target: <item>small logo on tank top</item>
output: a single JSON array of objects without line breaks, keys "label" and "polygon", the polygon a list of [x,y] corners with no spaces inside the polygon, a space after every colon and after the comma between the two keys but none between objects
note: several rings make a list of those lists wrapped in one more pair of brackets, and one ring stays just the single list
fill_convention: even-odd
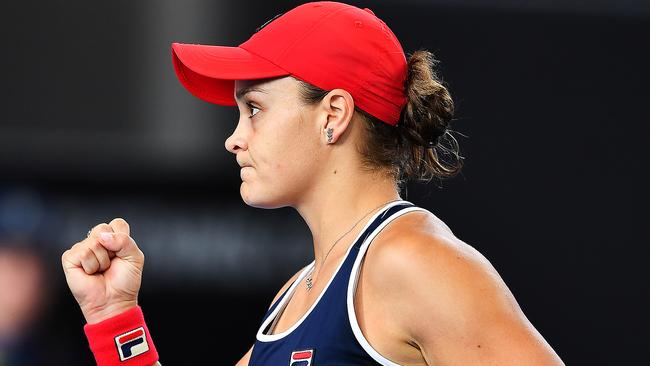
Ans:
[{"label": "small logo on tank top", "polygon": [[313,349],[308,350],[304,350],[296,351],[292,352],[290,361],[289,366],[312,366],[313,353],[314,353]]}]

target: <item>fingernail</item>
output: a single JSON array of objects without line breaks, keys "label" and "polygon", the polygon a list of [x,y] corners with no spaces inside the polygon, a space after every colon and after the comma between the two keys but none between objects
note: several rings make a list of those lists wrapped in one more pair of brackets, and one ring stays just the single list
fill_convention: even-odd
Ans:
[{"label": "fingernail", "polygon": [[110,244],[112,242],[113,238],[113,237],[112,233],[108,232],[101,232],[100,235],[101,241],[106,244]]}]

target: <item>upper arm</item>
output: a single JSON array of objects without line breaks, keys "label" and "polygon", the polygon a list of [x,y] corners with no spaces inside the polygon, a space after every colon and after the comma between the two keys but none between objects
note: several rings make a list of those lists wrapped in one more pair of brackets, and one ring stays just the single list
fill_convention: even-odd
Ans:
[{"label": "upper arm", "polygon": [[511,292],[488,260],[472,247],[459,240],[439,236],[418,234],[402,237],[385,246],[376,253],[374,273],[382,273],[382,282],[397,324],[420,349],[428,363],[439,365],[496,364],[503,365],[563,365],[562,361],[525,316]]},{"label": "upper arm", "polygon": [[[275,303],[284,292],[288,289],[298,276],[302,270],[302,269],[295,274],[283,285],[270,303],[269,308]],[[247,366],[249,362],[252,353],[253,347],[250,348],[242,357],[235,366]]]}]

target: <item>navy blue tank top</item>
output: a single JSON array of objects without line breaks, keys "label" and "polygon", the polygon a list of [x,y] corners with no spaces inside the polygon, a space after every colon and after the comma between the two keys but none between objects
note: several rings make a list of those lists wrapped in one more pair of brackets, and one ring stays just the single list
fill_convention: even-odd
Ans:
[{"label": "navy blue tank top", "polygon": [[405,213],[417,210],[427,211],[403,200],[389,203],[369,220],[365,227],[357,237],[332,277],[310,309],[298,321],[285,331],[277,334],[266,334],[269,327],[284,309],[295,290],[313,268],[314,262],[306,266],[294,282],[268,310],[257,333],[256,339],[248,366],[277,366],[281,365],[298,366],[340,366],[379,365],[400,366],[375,351],[363,335],[356,319],[353,298],[357,285],[360,267],[364,256],[371,242],[388,223]]}]

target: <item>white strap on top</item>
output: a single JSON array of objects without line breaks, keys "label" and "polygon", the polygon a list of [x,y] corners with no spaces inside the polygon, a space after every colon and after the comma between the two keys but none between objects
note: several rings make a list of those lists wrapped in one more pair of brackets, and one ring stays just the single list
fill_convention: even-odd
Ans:
[{"label": "white strap on top", "polygon": [[356,338],[363,348],[375,361],[384,366],[400,366],[400,365],[386,358],[380,354],[372,347],[363,334],[358,323],[354,307],[354,296],[358,283],[361,265],[364,257],[372,241],[381,231],[385,226],[398,217],[412,211],[422,211],[429,212],[425,209],[420,207],[411,206],[394,213],[383,222],[369,235],[361,246],[350,275],[347,294],[347,308],[351,327]]}]

